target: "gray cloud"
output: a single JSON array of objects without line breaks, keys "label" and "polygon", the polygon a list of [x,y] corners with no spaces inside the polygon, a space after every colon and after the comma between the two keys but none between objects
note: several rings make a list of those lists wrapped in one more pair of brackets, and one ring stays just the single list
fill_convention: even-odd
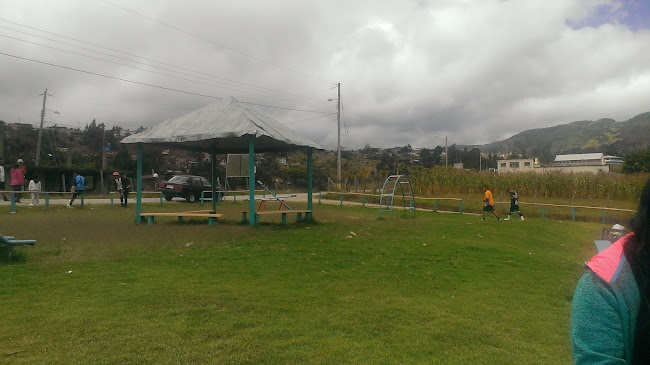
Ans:
[{"label": "gray cloud", "polygon": [[[243,101],[286,108],[336,113],[334,83],[341,82],[344,124],[341,140],[346,148],[399,146],[432,147],[443,143],[446,135],[450,144],[480,144],[502,139],[526,129],[544,127],[578,120],[610,117],[620,121],[650,110],[646,97],[650,94],[650,25],[629,28],[620,21],[589,27],[575,26],[590,23],[603,4],[623,12],[626,2],[615,0],[569,0],[560,2],[477,0],[315,2],[291,0],[263,1],[180,2],[168,0],[131,2],[116,0],[110,2],[221,44],[211,43],[100,1],[70,0],[60,1],[28,0],[0,4],[0,19],[45,30],[160,62],[153,62],[0,21],[0,34],[113,61],[118,65],[0,37],[0,52],[137,82],[217,97],[234,96]],[[48,122],[81,127],[92,120],[127,127],[150,125],[200,107],[215,100],[0,56],[0,120],[36,123],[40,115],[41,95],[46,86],[55,97],[48,99],[48,106],[62,114],[48,114]],[[252,106],[329,148],[336,148],[336,114],[329,115]],[[5,28],[27,32],[126,58],[118,59],[20,33]]]}]

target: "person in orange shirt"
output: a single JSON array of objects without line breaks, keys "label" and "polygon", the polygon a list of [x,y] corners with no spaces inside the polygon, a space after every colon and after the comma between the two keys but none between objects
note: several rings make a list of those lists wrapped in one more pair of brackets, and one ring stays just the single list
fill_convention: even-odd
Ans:
[{"label": "person in orange shirt", "polygon": [[492,194],[490,190],[485,186],[483,186],[484,196],[484,205],[483,209],[482,218],[483,222],[485,220],[486,212],[490,212],[497,218],[497,222],[500,222],[500,218],[497,214],[494,209],[494,203]]}]

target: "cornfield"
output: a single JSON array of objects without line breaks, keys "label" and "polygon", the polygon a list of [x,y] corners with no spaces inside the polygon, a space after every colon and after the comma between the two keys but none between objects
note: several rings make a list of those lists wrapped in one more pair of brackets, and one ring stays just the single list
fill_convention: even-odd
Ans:
[{"label": "cornfield", "polygon": [[[650,174],[629,175],[611,174],[568,173],[552,172],[542,173],[498,174],[494,173],[458,170],[441,167],[435,167],[415,172],[408,176],[415,194],[419,196],[439,196],[443,194],[476,194],[481,192],[482,186],[486,186],[493,191],[505,192],[509,188],[515,189],[520,195],[532,197],[570,199],[594,199],[632,201],[638,201],[642,189]],[[382,186],[383,180],[372,185]]]}]

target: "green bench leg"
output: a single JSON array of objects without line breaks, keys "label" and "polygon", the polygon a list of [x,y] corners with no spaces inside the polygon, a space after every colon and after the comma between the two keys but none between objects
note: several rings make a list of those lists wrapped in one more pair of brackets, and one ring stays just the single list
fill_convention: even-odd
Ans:
[{"label": "green bench leg", "polygon": [[242,221],[240,222],[245,223],[247,222],[247,212],[242,212]]},{"label": "green bench leg", "polygon": [[258,214],[257,213],[253,214],[255,215],[254,224],[257,225],[259,224],[260,218]]},{"label": "green bench leg", "polygon": [[297,214],[296,219],[297,222],[301,222],[302,220],[302,213],[298,212],[299,213],[295,213]]},{"label": "green bench leg", "polygon": [[282,212],[281,217],[282,225],[285,226],[287,225],[287,213]]},{"label": "green bench leg", "polygon": [[215,222],[215,218],[213,217],[209,217],[208,219],[208,223],[210,226],[214,226]]},{"label": "green bench leg", "polygon": [[183,222],[183,217],[181,216],[178,217],[178,222],[181,223]]},{"label": "green bench leg", "polygon": [[156,217],[152,216],[147,216],[147,223],[150,225],[154,224],[154,218]]}]

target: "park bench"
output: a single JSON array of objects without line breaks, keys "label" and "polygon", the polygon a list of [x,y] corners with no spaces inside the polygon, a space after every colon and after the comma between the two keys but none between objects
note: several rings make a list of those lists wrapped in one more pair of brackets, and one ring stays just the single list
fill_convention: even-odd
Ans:
[{"label": "park bench", "polygon": [[14,252],[14,246],[25,245],[31,245],[33,246],[36,242],[36,240],[17,240],[12,236],[4,236],[0,234],[0,243],[6,246],[8,254],[7,253],[8,259],[10,262]]},{"label": "park bench", "polygon": [[213,211],[209,210],[200,210],[198,211],[172,212],[163,212],[141,213],[139,217],[147,219],[147,223],[151,225],[155,223],[155,217],[177,217],[179,222],[183,222],[183,218],[186,217],[207,218],[209,226],[214,224],[218,218],[222,218],[224,214],[218,214]]},{"label": "park bench", "polygon": [[[273,211],[259,211],[255,212],[255,223],[259,222],[260,216],[264,216],[281,215],[282,226],[287,226],[287,214],[292,213],[296,213],[296,222],[302,221],[302,214],[304,213],[307,215],[311,214],[311,210],[275,210]],[[247,222],[248,211],[242,211],[242,223]]]}]

